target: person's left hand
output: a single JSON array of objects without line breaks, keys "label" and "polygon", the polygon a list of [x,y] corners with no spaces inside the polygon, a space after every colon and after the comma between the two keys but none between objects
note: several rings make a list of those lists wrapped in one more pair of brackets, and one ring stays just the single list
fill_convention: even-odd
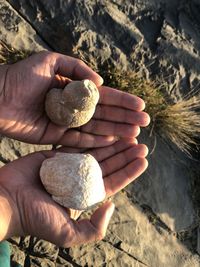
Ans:
[{"label": "person's left hand", "polygon": [[[149,122],[149,117],[143,110],[145,106],[143,100],[138,97],[102,85],[102,78],[84,63],[78,59],[52,52],[42,52],[34,55],[13,65],[0,66],[0,133],[7,135],[9,137],[30,143],[45,144],[54,144],[77,147],[101,147],[109,145],[115,142],[117,137],[136,137],[139,133],[139,126],[147,126]],[[100,99],[96,111],[92,119],[85,125],[77,129],[69,129],[56,125],[50,121],[45,112],[44,105],[46,92],[53,88],[62,88],[68,83],[70,79],[77,80],[90,79],[99,87]]]},{"label": "person's left hand", "polygon": [[[66,247],[102,239],[104,237],[109,221],[114,209],[113,203],[109,202],[105,203],[93,213],[90,219],[83,219],[76,221],[70,218],[68,209],[62,207],[52,200],[51,196],[45,191],[40,181],[39,172],[42,163],[45,159],[53,156],[56,151],[48,151],[44,152],[37,152],[14,161],[8,164],[0,169],[0,240],[5,239],[14,235],[22,235],[29,234],[49,241],[59,246]],[[105,188],[107,197],[113,195],[137,178],[147,168],[147,162],[145,158],[147,154],[147,147],[144,145],[136,145],[134,140],[121,140],[110,146],[103,148],[97,148],[86,152],[91,153],[98,161],[102,170]],[[78,149],[62,148],[66,152],[81,152]]]}]

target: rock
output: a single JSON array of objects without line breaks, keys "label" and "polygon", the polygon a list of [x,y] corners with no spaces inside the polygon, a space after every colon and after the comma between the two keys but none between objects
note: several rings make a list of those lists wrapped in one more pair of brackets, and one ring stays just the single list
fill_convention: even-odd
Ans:
[{"label": "rock", "polygon": [[36,238],[34,238],[33,253],[33,254],[38,255],[41,257],[46,257],[46,258],[51,260],[54,261],[57,259],[58,253],[59,250],[58,250],[57,246],[51,243],[44,240],[40,240]]},{"label": "rock", "polygon": [[54,88],[49,91],[46,96],[45,105],[45,109],[47,114],[51,121],[58,125],[65,126],[69,128],[79,127],[87,123],[92,117],[95,111],[95,109],[99,99],[99,94],[98,90],[96,86],[92,81],[88,80],[84,80],[82,81],[73,81],[68,84],[63,90]]},{"label": "rock", "polygon": [[29,256],[27,260],[27,261],[29,265],[27,266],[36,267],[56,267],[54,263],[51,261],[47,259],[35,257],[36,256]]},{"label": "rock", "polygon": [[103,201],[106,195],[103,181],[101,168],[95,158],[89,154],[82,154],[74,153],[76,154],[64,153],[56,153],[54,157],[47,159],[43,162],[40,170],[40,174],[41,180],[45,188],[52,196],[52,197],[56,202],[65,207],[70,208],[77,210],[84,210],[90,208],[99,202]]},{"label": "rock", "polygon": [[26,237],[21,237],[20,244],[20,248],[25,251],[29,250],[32,245],[32,237],[30,236],[24,236]]},{"label": "rock", "polygon": [[62,257],[58,256],[57,259],[56,263],[56,267],[73,267],[73,265],[72,264],[68,262],[64,259]]},{"label": "rock", "polygon": [[18,236],[13,237],[11,238],[11,242],[17,245],[19,245],[21,240],[22,239]]},{"label": "rock", "polygon": [[101,266],[105,264],[110,267],[121,266],[125,266],[130,267],[128,266],[139,267],[144,267],[145,265],[139,262],[135,259],[126,253],[116,248],[111,244],[107,242],[102,242],[102,241],[95,245],[89,245],[78,248],[70,249],[70,256],[73,256],[77,265],[82,266],[86,266],[90,267],[97,266]]},{"label": "rock", "polygon": [[[189,228],[191,226],[196,223],[195,211],[193,206],[190,188],[191,178],[191,167],[194,162],[191,161],[173,145],[167,146],[163,140],[157,138],[155,148],[152,154],[148,157],[149,165],[147,171],[126,189],[130,196],[134,196],[141,205],[146,205],[152,208],[153,212],[158,215],[163,222],[173,231],[178,231]],[[153,148],[155,139],[148,138],[148,145],[150,150]],[[141,142],[145,142],[147,138],[145,134],[139,138]]]},{"label": "rock", "polygon": [[11,256],[12,254],[11,258],[12,266],[16,266],[13,264],[16,263],[21,264],[21,266],[24,266],[25,260],[25,252],[23,252],[23,251],[19,249],[19,247],[13,244],[12,243],[11,250]]}]

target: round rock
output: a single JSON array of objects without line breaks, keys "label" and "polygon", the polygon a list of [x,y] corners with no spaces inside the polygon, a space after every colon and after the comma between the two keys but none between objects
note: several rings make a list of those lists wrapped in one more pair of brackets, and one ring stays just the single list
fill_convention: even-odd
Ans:
[{"label": "round rock", "polygon": [[58,89],[54,88],[49,91],[46,96],[45,105],[45,109],[48,116],[52,122],[58,125],[65,126],[72,128],[81,126],[87,123],[92,117],[95,111],[95,109],[99,99],[99,92],[95,84],[90,80],[87,79],[82,81],[73,81],[68,84],[64,89]]}]

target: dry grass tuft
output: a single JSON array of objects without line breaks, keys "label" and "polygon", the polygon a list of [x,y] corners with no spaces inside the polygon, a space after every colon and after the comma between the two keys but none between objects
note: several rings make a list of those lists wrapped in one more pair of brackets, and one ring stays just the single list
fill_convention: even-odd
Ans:
[{"label": "dry grass tuft", "polygon": [[179,147],[183,152],[189,153],[192,147],[198,149],[199,145],[198,140],[200,136],[200,96],[198,95],[186,100],[182,100],[172,105],[168,105],[165,110],[163,110],[157,114],[156,118],[157,128],[162,136],[165,136]]},{"label": "dry grass tuft", "polygon": [[26,50],[20,51],[13,48],[9,45],[2,41],[0,41],[0,65],[3,64],[12,64],[20,60],[28,57],[31,53],[30,51],[24,51]]},{"label": "dry grass tuft", "polygon": [[102,74],[103,73],[101,73],[104,79],[104,84],[105,84],[111,87],[117,88],[123,91],[136,95],[140,97],[145,101],[146,105],[146,112],[148,112],[151,117],[152,120],[154,120],[154,115],[163,110],[166,108],[167,104],[163,95],[160,90],[156,89],[156,87],[154,83],[150,81],[148,81],[139,76],[140,75],[135,72],[121,72],[117,70],[113,71],[109,71]]},{"label": "dry grass tuft", "polygon": [[160,87],[154,83],[150,81],[148,81],[141,77],[136,73],[131,71],[121,72],[118,70],[112,70],[110,71],[101,73],[104,79],[106,85],[113,87],[118,88],[122,90],[136,95],[140,97],[145,101],[146,105],[146,111],[151,117],[151,133],[161,136],[166,139],[170,140],[180,149],[184,152],[190,155],[191,149],[198,149],[198,141],[200,134],[200,95],[197,95],[190,98],[181,100],[176,103],[172,103],[172,100],[164,96]]}]

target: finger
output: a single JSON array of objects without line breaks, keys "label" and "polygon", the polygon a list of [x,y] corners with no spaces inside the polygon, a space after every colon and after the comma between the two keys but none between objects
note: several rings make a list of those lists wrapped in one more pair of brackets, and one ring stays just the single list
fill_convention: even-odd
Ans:
[{"label": "finger", "polygon": [[95,72],[88,66],[82,61],[79,59],[56,53],[55,55],[56,57],[56,64],[54,68],[55,73],[69,78],[73,80],[78,80],[89,79],[93,81],[96,85],[97,86],[99,86],[103,84],[103,80],[101,76],[100,76]]},{"label": "finger", "polygon": [[63,126],[58,126],[53,123],[49,123],[44,134],[40,140],[40,143],[45,144],[51,144],[67,146],[73,147],[74,146],[81,148],[90,147],[101,147],[110,145],[117,141],[116,136],[106,136],[96,135],[92,133],[84,133],[77,130],[73,129],[68,130],[67,127]]},{"label": "finger", "polygon": [[124,123],[118,123],[106,121],[97,120],[91,119],[88,123],[84,125],[80,128],[82,132],[87,133],[92,133],[98,135],[112,136],[125,137],[137,137],[139,134],[140,133],[140,129],[137,125],[133,125]]},{"label": "finger", "polygon": [[145,127],[146,126],[150,123],[150,118],[148,114],[144,112],[138,112],[123,108],[115,107],[116,106],[101,105],[97,105],[97,107],[95,113],[93,117],[94,119],[98,119],[103,120],[115,122],[122,122],[126,123],[133,124]]},{"label": "finger", "polygon": [[148,152],[148,150],[146,146],[142,144],[138,144],[140,145],[131,145],[133,146],[109,158],[102,161],[100,165],[102,170],[103,176],[104,177],[112,174],[121,169],[125,168],[125,166],[138,158],[143,158],[147,156]]},{"label": "finger", "polygon": [[100,87],[99,88],[100,98],[99,103],[101,104],[115,106],[123,107],[129,109],[137,111],[141,111],[145,108],[145,104],[143,100],[140,98],[131,94],[120,91],[116,89],[111,88],[106,86],[102,86]]},{"label": "finger", "polygon": [[113,144],[113,145],[105,147],[95,149],[91,149],[87,152],[89,153],[93,156],[94,156],[97,161],[100,162],[120,152],[125,150],[130,147],[134,145],[132,144],[137,144],[137,140],[133,138],[128,139],[128,138],[126,139],[122,139]]},{"label": "finger", "polygon": [[98,147],[102,147],[110,145],[116,142],[117,138],[116,136],[104,136],[87,133],[80,132],[76,130],[70,130],[64,134],[62,138],[59,140],[59,144],[61,145],[65,145],[74,146],[81,148]]},{"label": "finger", "polygon": [[81,220],[73,223],[72,227],[74,227],[72,231],[74,234],[73,238],[69,241],[67,240],[64,245],[64,247],[71,247],[75,245],[78,245],[92,242],[101,240],[105,236],[108,225],[112,215],[114,211],[114,204],[110,202],[106,202],[99,208],[95,211],[90,220],[86,219]]},{"label": "finger", "polygon": [[138,177],[144,172],[148,165],[148,163],[146,159],[144,158],[140,158],[130,163],[124,168],[104,178],[104,183],[107,197],[108,197],[116,193],[125,187],[133,181]]}]

